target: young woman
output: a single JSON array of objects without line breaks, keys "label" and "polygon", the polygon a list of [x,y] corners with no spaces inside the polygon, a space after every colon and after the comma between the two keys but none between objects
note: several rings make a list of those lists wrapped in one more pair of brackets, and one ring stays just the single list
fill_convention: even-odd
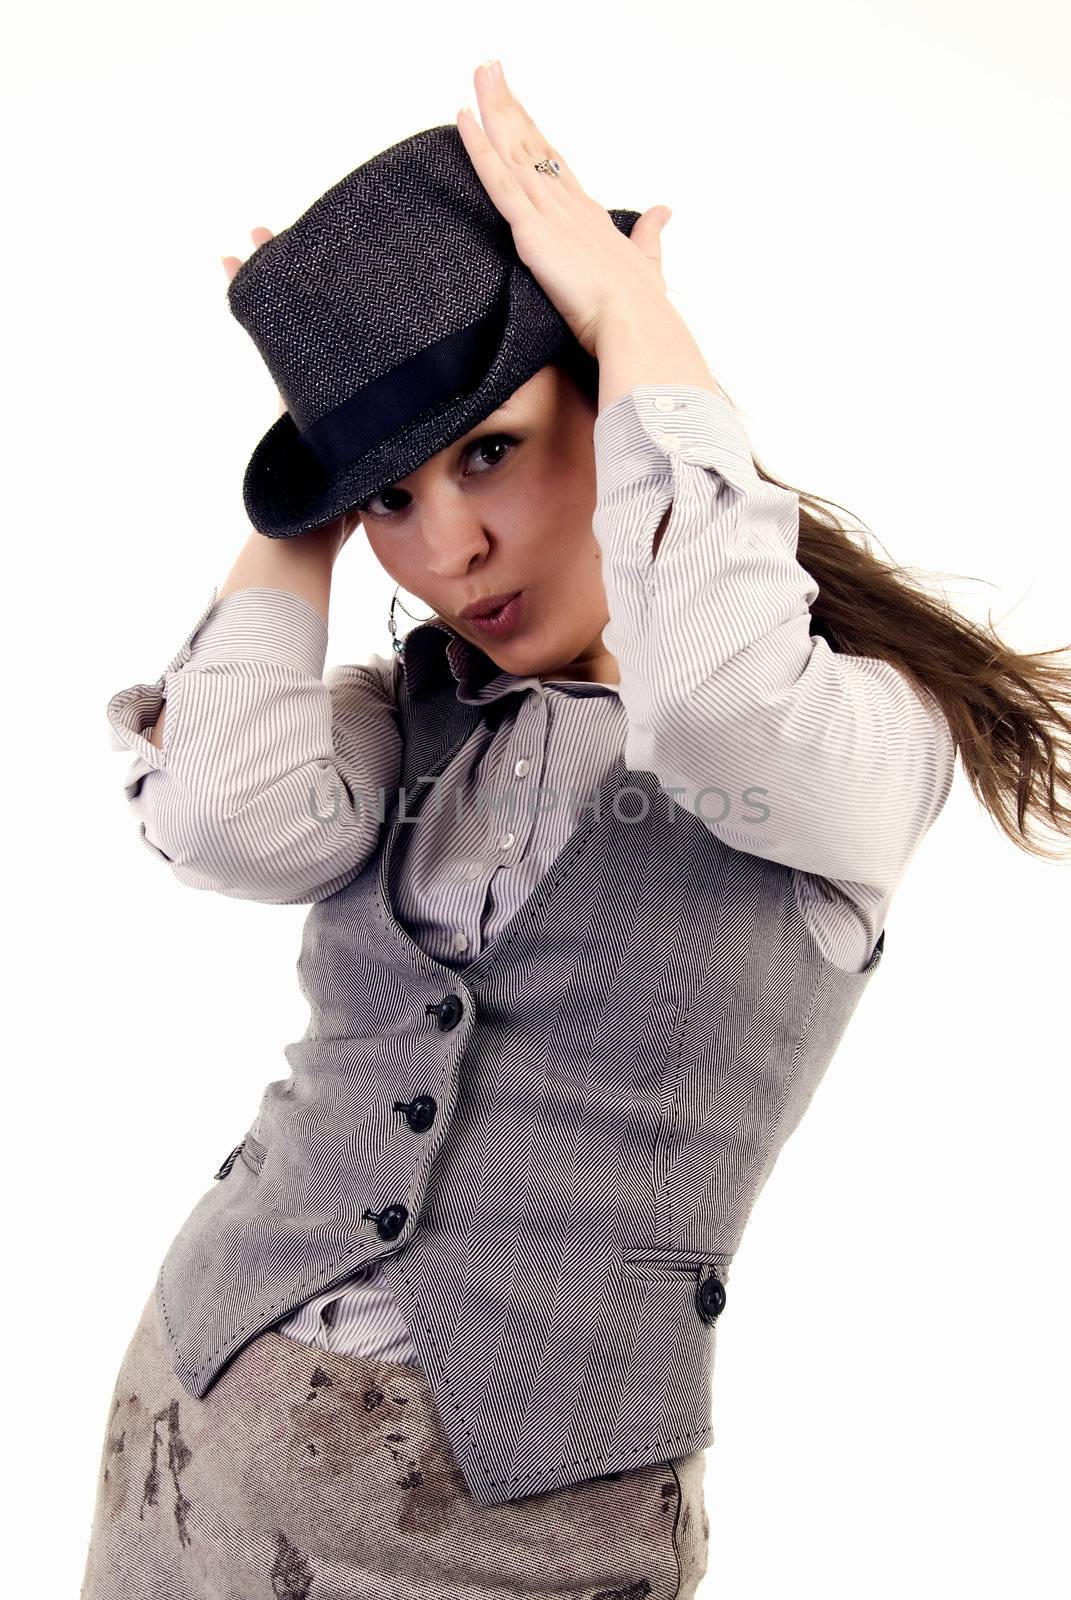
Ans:
[{"label": "young woman", "polygon": [[[273,903],[311,902],[299,971],[312,1013],[309,1030],[172,1246],[119,1372],[105,1442],[83,1596],[326,1596],[693,1595],[709,1563],[702,1483],[716,1323],[747,1214],[881,960],[890,898],[950,790],[957,750],[976,793],[1024,849],[1031,815],[1066,833],[1068,665],[1015,653],[873,557],[829,512],[765,472],[661,282],[657,209],[625,232],[584,191],[495,72],[476,74],[483,122],[458,120],[466,157],[573,340],[416,465],[316,528],[257,530],[158,683],[123,689],[108,706],[117,743],[137,756],[126,789],[146,842],[189,885]],[[323,675],[331,578],[340,551],[359,522],[384,570],[433,610],[397,654]]]}]

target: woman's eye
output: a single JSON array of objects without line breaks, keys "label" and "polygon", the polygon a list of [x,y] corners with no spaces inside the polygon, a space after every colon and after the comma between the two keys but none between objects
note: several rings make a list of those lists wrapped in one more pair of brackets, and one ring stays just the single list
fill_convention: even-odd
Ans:
[{"label": "woman's eye", "polygon": [[[465,458],[469,461],[475,460],[480,464],[472,475],[477,476],[487,475],[500,465],[518,442],[514,437],[506,434],[492,434],[472,442],[465,451]],[[389,486],[362,503],[358,502],[356,508],[362,515],[368,514],[376,521],[390,520],[404,510],[408,497],[406,491]],[[373,504],[376,500],[384,501],[389,497],[402,497],[402,503],[394,508],[388,505],[385,510],[375,510]],[[506,446],[505,451],[500,450],[500,446]]]}]

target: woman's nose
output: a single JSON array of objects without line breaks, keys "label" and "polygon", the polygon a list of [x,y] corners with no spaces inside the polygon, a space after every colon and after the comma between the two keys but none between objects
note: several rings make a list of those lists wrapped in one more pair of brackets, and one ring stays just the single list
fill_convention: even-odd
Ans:
[{"label": "woman's nose", "polygon": [[445,578],[465,576],[476,562],[485,559],[491,547],[487,532],[481,520],[470,511],[456,510],[440,514],[426,513],[424,521],[424,536],[425,558],[429,569],[438,576]]}]

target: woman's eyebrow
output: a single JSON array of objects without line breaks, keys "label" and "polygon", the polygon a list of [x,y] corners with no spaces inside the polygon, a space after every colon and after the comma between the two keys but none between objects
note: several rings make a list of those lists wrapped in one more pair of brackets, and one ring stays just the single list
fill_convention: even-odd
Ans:
[{"label": "woman's eyebrow", "polygon": [[511,397],[504,402],[500,407],[474,425],[472,429],[461,437],[468,438],[473,433],[485,428],[499,419],[506,421],[513,421],[521,409],[520,405]]},{"label": "woman's eyebrow", "polygon": [[[467,441],[499,420],[506,423],[515,424],[523,413],[523,406],[510,397],[500,407],[477,423],[465,434],[461,436],[445,449],[451,449],[457,446],[464,446]],[[405,479],[399,479],[387,484],[383,484],[375,491],[377,495],[390,488],[401,487]]]}]

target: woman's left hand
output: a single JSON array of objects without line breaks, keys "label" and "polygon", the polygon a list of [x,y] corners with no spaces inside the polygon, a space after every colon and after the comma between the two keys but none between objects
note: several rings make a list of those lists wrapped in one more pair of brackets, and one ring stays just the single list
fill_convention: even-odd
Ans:
[{"label": "woman's left hand", "polygon": [[[516,250],[586,352],[596,357],[599,331],[608,316],[642,317],[646,308],[664,308],[667,302],[661,267],[660,232],[670,214],[665,206],[655,206],[642,213],[627,237],[614,223],[607,210],[585,192],[563,157],[543,135],[500,75],[484,64],[473,74],[483,126],[475,116],[459,112],[456,124],[471,161],[492,202],[511,227]],[[560,164],[559,175],[536,170],[534,163],[547,156]]]}]

